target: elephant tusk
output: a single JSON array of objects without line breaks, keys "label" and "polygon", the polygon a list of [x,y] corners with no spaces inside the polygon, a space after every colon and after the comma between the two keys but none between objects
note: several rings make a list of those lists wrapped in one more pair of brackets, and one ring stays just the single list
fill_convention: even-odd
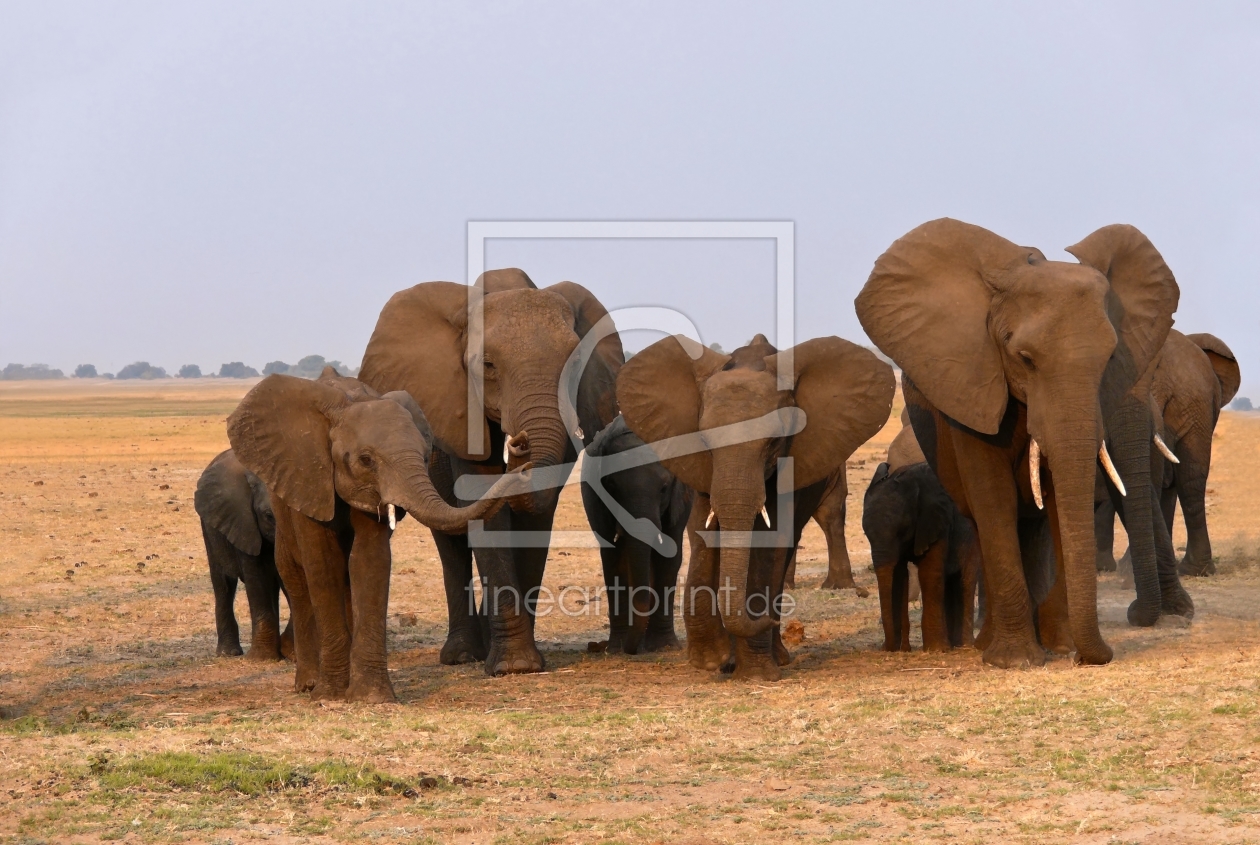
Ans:
[{"label": "elephant tusk", "polygon": [[1168,447],[1160,435],[1156,433],[1153,439],[1156,446],[1166,459],[1175,464],[1179,464],[1180,460]]},{"label": "elephant tusk", "polygon": [[509,457],[510,453],[509,448],[509,440],[505,438],[503,450],[503,461],[506,465],[509,461]]},{"label": "elephant tusk", "polygon": [[580,425],[572,432],[576,438],[580,439],[584,439],[584,432]]},{"label": "elephant tusk", "polygon": [[1041,452],[1039,444],[1032,438],[1029,449],[1029,462],[1030,480],[1033,496],[1038,509],[1044,509],[1044,503],[1040,476]]},{"label": "elephant tusk", "polygon": [[712,510],[706,518],[705,526],[706,530],[710,528],[712,524],[715,517],[715,514]]},{"label": "elephant tusk", "polygon": [[388,521],[390,529],[393,530],[396,528],[396,516],[395,507],[392,503],[387,506]]},{"label": "elephant tusk", "polygon": [[1107,474],[1122,496],[1127,496],[1127,491],[1111,459],[1104,441],[1100,447],[1099,453],[1099,457]]},{"label": "elephant tusk", "polygon": [[765,522],[768,528],[771,524],[767,508],[763,505],[761,512],[761,516]]},{"label": "elephant tusk", "polygon": [[663,535],[659,532],[658,531],[657,537],[657,541],[658,545],[663,545],[664,541]]}]

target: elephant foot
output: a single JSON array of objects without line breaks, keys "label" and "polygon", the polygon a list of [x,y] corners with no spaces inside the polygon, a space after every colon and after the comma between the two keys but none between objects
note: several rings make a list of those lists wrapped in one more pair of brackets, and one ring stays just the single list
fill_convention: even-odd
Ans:
[{"label": "elephant foot", "polygon": [[717,641],[710,639],[700,639],[696,637],[689,637],[688,645],[689,661],[690,665],[701,670],[712,671],[718,671],[731,660],[731,654],[729,643],[724,650]]},{"label": "elephant foot", "polygon": [[320,679],[311,690],[310,696],[313,701],[336,700],[346,700],[348,683]]},{"label": "elephant foot", "polygon": [[499,676],[511,674],[525,674],[544,671],[545,660],[532,641],[519,642],[502,645],[493,645],[485,663],[486,674],[490,676]]},{"label": "elephant foot", "polygon": [[648,631],[644,641],[644,650],[649,653],[670,650],[681,649],[681,644],[672,627],[668,630]]},{"label": "elephant foot", "polygon": [[294,688],[296,693],[304,693],[313,691],[317,685],[319,680],[317,672],[306,668],[299,664],[295,674],[295,681]]},{"label": "elephant foot", "polygon": [[280,654],[282,659],[289,660],[296,660],[295,637],[292,622],[290,622],[281,636],[280,641]]},{"label": "elephant foot", "polygon": [[853,589],[855,593],[858,597],[865,598],[869,596],[869,590],[858,585],[851,577],[845,578],[838,576],[829,573],[825,580],[820,584],[819,589],[839,590],[848,589]]},{"label": "elephant foot", "polygon": [[1195,610],[1193,600],[1179,583],[1168,587],[1164,587],[1162,591],[1161,606],[1162,612],[1167,615],[1182,617],[1188,620],[1193,619]]},{"label": "elephant foot", "polygon": [[1034,641],[1024,639],[1016,640],[1006,640],[995,638],[983,652],[982,659],[984,663],[1003,669],[1038,667],[1043,666],[1046,660],[1046,651]]},{"label": "elephant foot", "polygon": [[1100,640],[1092,648],[1077,649],[1075,656],[1075,662],[1082,665],[1105,665],[1111,662],[1114,655],[1112,648]]},{"label": "elephant foot", "polygon": [[1101,572],[1113,572],[1117,571],[1117,564],[1112,552],[1098,551],[1096,555],[1096,571]]},{"label": "elephant foot", "polygon": [[1134,627],[1151,627],[1158,622],[1160,614],[1159,609],[1149,608],[1136,599],[1129,606],[1126,614],[1128,623]]},{"label": "elephant foot", "polygon": [[239,643],[220,643],[217,647],[216,652],[216,656],[222,656],[232,657],[244,655],[244,653]]},{"label": "elephant foot", "polygon": [[487,651],[477,633],[470,631],[451,631],[442,648],[439,657],[441,665],[456,665],[480,662],[486,659]]},{"label": "elephant foot", "polygon": [[370,703],[397,703],[397,698],[390,680],[386,677],[357,680],[350,684],[345,696],[348,701]]},{"label": "elephant foot", "polygon": [[247,660],[258,662],[272,662],[279,661],[282,657],[278,645],[274,643],[261,644],[256,643],[251,645],[251,649],[246,656]]},{"label": "elephant foot", "polygon": [[737,680],[772,682],[780,680],[782,675],[779,663],[767,655],[759,655],[758,658],[752,659],[736,660],[732,677]]},{"label": "elephant foot", "polygon": [[793,662],[794,659],[792,654],[783,643],[780,637],[776,634],[772,646],[774,660],[778,666],[786,666]]},{"label": "elephant foot", "polygon": [[1206,564],[1200,564],[1192,555],[1188,554],[1181,561],[1178,566],[1178,571],[1179,575],[1193,577],[1208,577],[1216,574],[1216,567],[1214,561],[1209,559]]}]

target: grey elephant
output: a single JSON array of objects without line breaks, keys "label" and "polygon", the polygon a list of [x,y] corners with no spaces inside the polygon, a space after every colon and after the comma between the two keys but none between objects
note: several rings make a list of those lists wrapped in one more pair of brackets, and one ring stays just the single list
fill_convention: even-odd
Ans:
[{"label": "grey elephant", "polygon": [[199,477],[194,498],[194,506],[200,520],[214,594],[218,655],[233,656],[242,654],[238,626],[233,606],[238,582],[244,582],[251,618],[251,645],[248,658],[274,660],[293,655],[292,619],[282,635],[279,628],[279,596],[284,587],[276,568],[274,552],[275,536],[275,519],[266,487],[260,479],[244,467],[230,448],[214,458]]}]

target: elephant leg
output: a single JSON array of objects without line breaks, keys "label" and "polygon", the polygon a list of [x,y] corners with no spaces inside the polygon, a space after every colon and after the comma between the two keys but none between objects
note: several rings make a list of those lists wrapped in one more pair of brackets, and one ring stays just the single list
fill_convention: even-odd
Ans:
[{"label": "elephant leg", "polygon": [[295,664],[295,692],[308,692],[314,688],[319,679],[320,653],[319,630],[305,573],[296,556],[298,547],[293,525],[293,512],[284,506],[275,506],[276,532],[275,558],[277,571],[286,587],[290,610],[290,624],[293,630],[293,652]]},{"label": "elephant leg", "polygon": [[703,670],[716,671],[729,663],[733,656],[730,637],[724,627],[718,612],[717,593],[719,566],[718,551],[707,546],[696,532],[702,530],[709,513],[708,497],[698,496],[687,527],[691,553],[682,605],[682,612],[687,639],[689,661],[692,666]]},{"label": "elephant leg", "polygon": [[[678,550],[674,556],[666,557],[653,553],[652,582],[656,603],[656,610],[649,619],[645,641],[645,650],[651,652],[681,648],[674,628],[674,606],[677,596],[677,580],[682,558],[681,545],[678,545]],[[680,535],[674,538],[677,545],[681,543],[681,532],[674,532]]]},{"label": "elephant leg", "polygon": [[1116,572],[1117,564],[1114,555],[1114,528],[1116,512],[1109,497],[1104,497],[1102,501],[1096,501],[1094,515],[1096,546],[1096,568],[1098,572]]},{"label": "elephant leg", "polygon": [[864,598],[870,596],[867,589],[856,584],[853,576],[845,531],[848,490],[845,469],[841,469],[836,484],[827,490],[814,517],[823,531],[828,553],[828,574],[819,589],[853,589],[858,596]]},{"label": "elephant leg", "polygon": [[1187,552],[1179,567],[1181,574],[1197,577],[1215,575],[1216,567],[1213,558],[1206,517],[1206,487],[1208,475],[1208,463],[1199,466],[1200,461],[1210,461],[1210,444],[1206,448],[1206,459],[1198,457],[1185,448],[1188,444],[1183,441],[1177,445],[1177,453],[1182,462],[1176,469],[1176,484],[1177,498],[1180,502],[1187,531]]},{"label": "elephant leg", "polygon": [[387,524],[378,522],[376,516],[355,510],[350,515],[354,538],[348,564],[353,623],[351,641],[349,683],[346,692],[348,701],[393,702],[397,700],[388,673],[386,635],[390,573],[392,563],[390,545],[392,532]]},{"label": "elephant leg", "polygon": [[1178,491],[1176,487],[1165,487],[1160,494],[1160,508],[1166,527],[1170,534],[1174,531]]},{"label": "elephant leg", "polygon": [[1156,564],[1159,580],[1161,599],[1161,612],[1190,619],[1194,617],[1194,607],[1192,599],[1182,585],[1178,570],[1178,563],[1169,531],[1159,512],[1159,501],[1152,490],[1151,499],[1151,506],[1155,514],[1153,519],[1156,556]]},{"label": "elephant leg", "polygon": [[627,596],[629,589],[629,573],[623,565],[623,545],[628,538],[622,537],[613,548],[601,548],[601,561],[605,586],[605,598],[608,606],[609,626],[608,651],[612,653],[618,653],[623,651],[629,624],[629,617]]},{"label": "elephant leg", "polygon": [[770,682],[779,680],[782,675],[780,665],[774,653],[774,633],[778,628],[772,628],[751,638],[734,637],[734,663],[733,678],[741,680],[753,680]]},{"label": "elephant leg", "polygon": [[950,649],[950,640],[945,613],[945,568],[948,539],[942,539],[931,545],[916,567],[921,590],[922,602],[921,631],[924,652],[944,652]]},{"label": "elephant leg", "polygon": [[344,698],[349,682],[350,631],[346,620],[347,566],[346,555],[335,531],[300,514],[293,516],[294,532],[318,631],[319,649],[318,678],[312,690],[312,696],[315,700]]},{"label": "elephant leg", "polygon": [[242,574],[251,615],[251,648],[247,658],[254,660],[277,660],[281,658],[280,645],[278,597],[279,593],[279,577],[264,567],[260,557],[243,555]]},{"label": "elephant leg", "polygon": [[908,602],[904,599],[906,576],[903,570],[908,566],[903,561],[877,567],[876,574],[881,613],[881,621],[884,632],[884,640],[883,651],[910,651],[908,633],[909,624],[908,613]]},{"label": "elephant leg", "polygon": [[961,603],[961,640],[955,644],[970,648],[975,645],[975,629],[977,594],[982,567],[980,556],[980,547],[973,526],[968,526],[969,530],[957,551],[960,563]]},{"label": "elephant leg", "polygon": [[239,638],[239,629],[234,610],[234,603],[238,582],[237,578],[224,572],[222,567],[217,565],[212,561],[210,568],[210,576],[215,598],[215,610],[217,637],[216,654],[222,656],[238,656],[243,653]]},{"label": "elephant leg", "polygon": [[[505,544],[475,549],[479,568],[487,577],[486,606],[490,624],[490,641],[485,666],[486,674],[493,676],[541,671],[546,664],[534,641],[532,616],[529,609],[528,594],[535,572],[541,572],[541,561],[545,561],[547,547],[518,549]],[[486,523],[487,530],[505,538],[504,532],[514,530],[538,530],[530,521],[517,519],[510,509],[505,507]],[[546,515],[548,528],[551,515]]]},{"label": "elephant leg", "polygon": [[979,535],[986,582],[986,622],[991,628],[991,641],[984,650],[983,661],[1001,668],[1044,665],[1046,657],[1033,631],[1031,602],[1023,570],[1017,523],[1019,494],[1007,451],[968,433],[951,427],[947,432],[956,464],[952,474],[958,474],[965,493],[969,514],[975,521]]},{"label": "elephant leg", "polygon": [[438,657],[442,665],[454,665],[484,661],[487,651],[477,608],[473,577],[473,554],[466,535],[452,535],[432,530],[432,536],[441,560],[448,615],[448,634]]}]

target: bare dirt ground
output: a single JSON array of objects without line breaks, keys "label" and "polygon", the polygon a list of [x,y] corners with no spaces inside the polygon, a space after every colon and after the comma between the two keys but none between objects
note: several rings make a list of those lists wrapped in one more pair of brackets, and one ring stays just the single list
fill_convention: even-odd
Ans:
[{"label": "bare dirt ground", "polygon": [[[549,673],[488,679],[479,666],[437,666],[445,622],[440,572],[431,539],[409,519],[398,530],[391,607],[391,667],[401,706],[318,705],[292,692],[292,666],[216,657],[211,592],[192,497],[199,471],[226,443],[223,420],[252,382],[162,383],[0,384],[0,838],[9,842],[167,841],[638,842],[866,841],[1231,843],[1260,841],[1260,571],[1255,513],[1260,501],[1260,415],[1224,414],[1218,433],[1209,514],[1221,575],[1188,583],[1198,609],[1192,626],[1134,630],[1123,621],[1130,594],[1107,575],[1100,586],[1104,634],[1117,651],[1114,664],[1086,670],[1055,659],[1045,669],[1004,672],[983,667],[973,649],[944,656],[879,653],[878,603],[860,524],[862,491],[898,426],[897,418],[852,461],[849,538],[858,580],[873,589],[870,599],[819,591],[827,560],[821,533],[812,525],[804,537],[796,595],[806,635],[781,683],[751,686],[691,670],[681,652],[632,658],[587,653],[586,644],[605,636],[602,616],[551,614],[537,626]],[[546,585],[597,588],[600,576],[595,548],[560,548],[551,552]],[[584,530],[579,495],[566,490],[557,528]],[[242,589],[237,610],[247,642],[248,618]]]}]

